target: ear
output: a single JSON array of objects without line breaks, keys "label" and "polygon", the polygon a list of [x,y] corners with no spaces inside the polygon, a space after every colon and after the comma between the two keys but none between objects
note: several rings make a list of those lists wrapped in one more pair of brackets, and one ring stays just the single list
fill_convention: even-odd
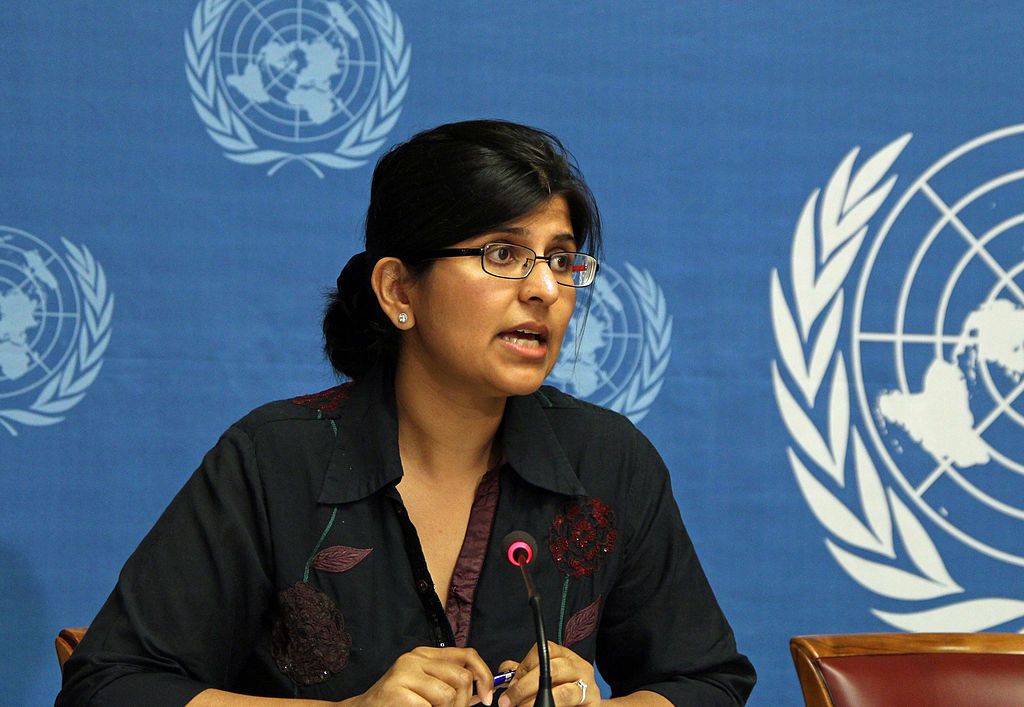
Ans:
[{"label": "ear", "polygon": [[395,326],[401,330],[410,329],[414,324],[414,315],[411,304],[410,293],[412,278],[407,266],[398,258],[386,257],[377,261],[371,274],[371,286],[382,309]]}]

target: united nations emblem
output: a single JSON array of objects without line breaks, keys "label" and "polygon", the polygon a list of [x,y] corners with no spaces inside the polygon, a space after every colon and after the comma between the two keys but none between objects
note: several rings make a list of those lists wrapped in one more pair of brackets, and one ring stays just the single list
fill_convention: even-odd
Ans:
[{"label": "united nations emblem", "polygon": [[113,294],[108,291],[104,273],[87,248],[63,240],[64,258],[43,241],[23,231],[0,226],[0,427],[17,436],[16,425],[35,426],[55,424],[82,399],[102,368],[102,357],[109,343],[114,302]]},{"label": "united nations emblem", "polygon": [[[934,529],[998,563],[1024,568],[1024,167],[1024,124],[981,136],[945,155],[913,182],[869,239],[870,222],[895,185],[888,172],[910,139],[906,135],[871,157],[855,172],[856,148],[842,161],[824,190],[811,193],[794,233],[789,297],[776,270],[771,277],[772,314],[780,359],[772,366],[776,400],[794,442],[788,456],[798,484],[813,512],[831,536],[825,542],[838,564],[858,583],[881,596],[903,602],[927,602],[922,609],[872,612],[883,621],[905,630],[980,631],[1024,618],[1024,599],[988,594],[976,576],[955,581],[929,529]],[[848,376],[840,333],[846,328],[852,369]],[[857,280],[851,308],[844,306],[846,285]],[[866,243],[859,272],[854,267]]]},{"label": "united nations emblem", "polygon": [[[645,417],[661,389],[670,356],[672,318],[667,312],[664,295],[648,271],[639,270],[626,263],[628,281],[607,265],[602,264],[601,270],[590,291],[580,297],[580,305],[569,326],[559,359],[549,378],[550,382],[571,394],[624,414],[636,424]],[[584,305],[586,296],[593,296],[588,307]]]},{"label": "united nations emblem", "polygon": [[268,175],[290,162],[299,162],[323,178],[322,167],[344,169],[362,166],[382,145],[401,112],[401,105],[407,89],[411,53],[401,22],[385,0],[202,0],[195,9],[191,26],[185,33],[186,73],[192,92],[192,102],[208,133],[229,159],[246,164],[269,165]]}]

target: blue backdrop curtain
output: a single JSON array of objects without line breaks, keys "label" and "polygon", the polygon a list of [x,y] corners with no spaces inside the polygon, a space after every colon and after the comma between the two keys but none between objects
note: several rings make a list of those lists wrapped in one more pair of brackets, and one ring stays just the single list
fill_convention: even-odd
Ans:
[{"label": "blue backdrop curtain", "polygon": [[799,704],[799,692],[786,645],[799,632],[1022,629],[1022,348],[1024,343],[1020,169],[1024,164],[1022,59],[1013,3],[567,2],[526,3],[388,0],[198,0],[123,2],[0,3],[0,568],[0,679],[8,704],[46,704],[59,686],[51,639],[62,626],[87,625],[113,585],[120,566],[223,428],[261,402],[324,389],[335,381],[320,352],[319,318],[323,294],[358,244],[372,164],[386,146],[439,122],[498,116],[550,129],[572,148],[599,201],[606,226],[606,261],[577,359],[558,366],[553,381],[572,393],[628,413],[659,448],[672,471],[674,492],[718,597],[761,676],[752,705]]}]

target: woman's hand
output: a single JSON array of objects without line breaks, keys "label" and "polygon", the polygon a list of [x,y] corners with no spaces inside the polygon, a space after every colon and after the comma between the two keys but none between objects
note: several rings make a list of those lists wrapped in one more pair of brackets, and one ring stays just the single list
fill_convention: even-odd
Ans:
[{"label": "woman's hand", "polygon": [[[551,671],[552,695],[557,707],[571,707],[577,705],[595,707],[601,704],[600,691],[596,684],[593,665],[569,649],[548,641]],[[539,688],[540,669],[536,643],[521,662],[505,661],[500,667],[500,671],[516,669],[516,674],[507,691],[498,700],[499,707],[532,707]],[[586,686],[586,691],[581,687],[578,681],[582,681]]]},{"label": "woman's hand", "polygon": [[[465,707],[481,703],[490,706],[493,695],[493,676],[488,667],[473,648],[448,648],[418,647],[399,657],[392,666],[365,694],[341,704],[352,707]],[[475,681],[478,695],[472,694]]]}]

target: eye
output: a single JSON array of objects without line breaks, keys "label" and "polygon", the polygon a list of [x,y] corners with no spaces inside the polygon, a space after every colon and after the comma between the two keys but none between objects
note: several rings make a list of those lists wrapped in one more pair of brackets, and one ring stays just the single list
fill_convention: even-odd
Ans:
[{"label": "eye", "polygon": [[569,271],[573,260],[573,255],[569,253],[558,253],[550,257],[549,263],[552,270],[559,273],[564,273]]},{"label": "eye", "polygon": [[514,263],[516,259],[515,251],[511,246],[504,244],[494,244],[485,248],[485,256],[490,262],[496,265],[509,265]]}]

